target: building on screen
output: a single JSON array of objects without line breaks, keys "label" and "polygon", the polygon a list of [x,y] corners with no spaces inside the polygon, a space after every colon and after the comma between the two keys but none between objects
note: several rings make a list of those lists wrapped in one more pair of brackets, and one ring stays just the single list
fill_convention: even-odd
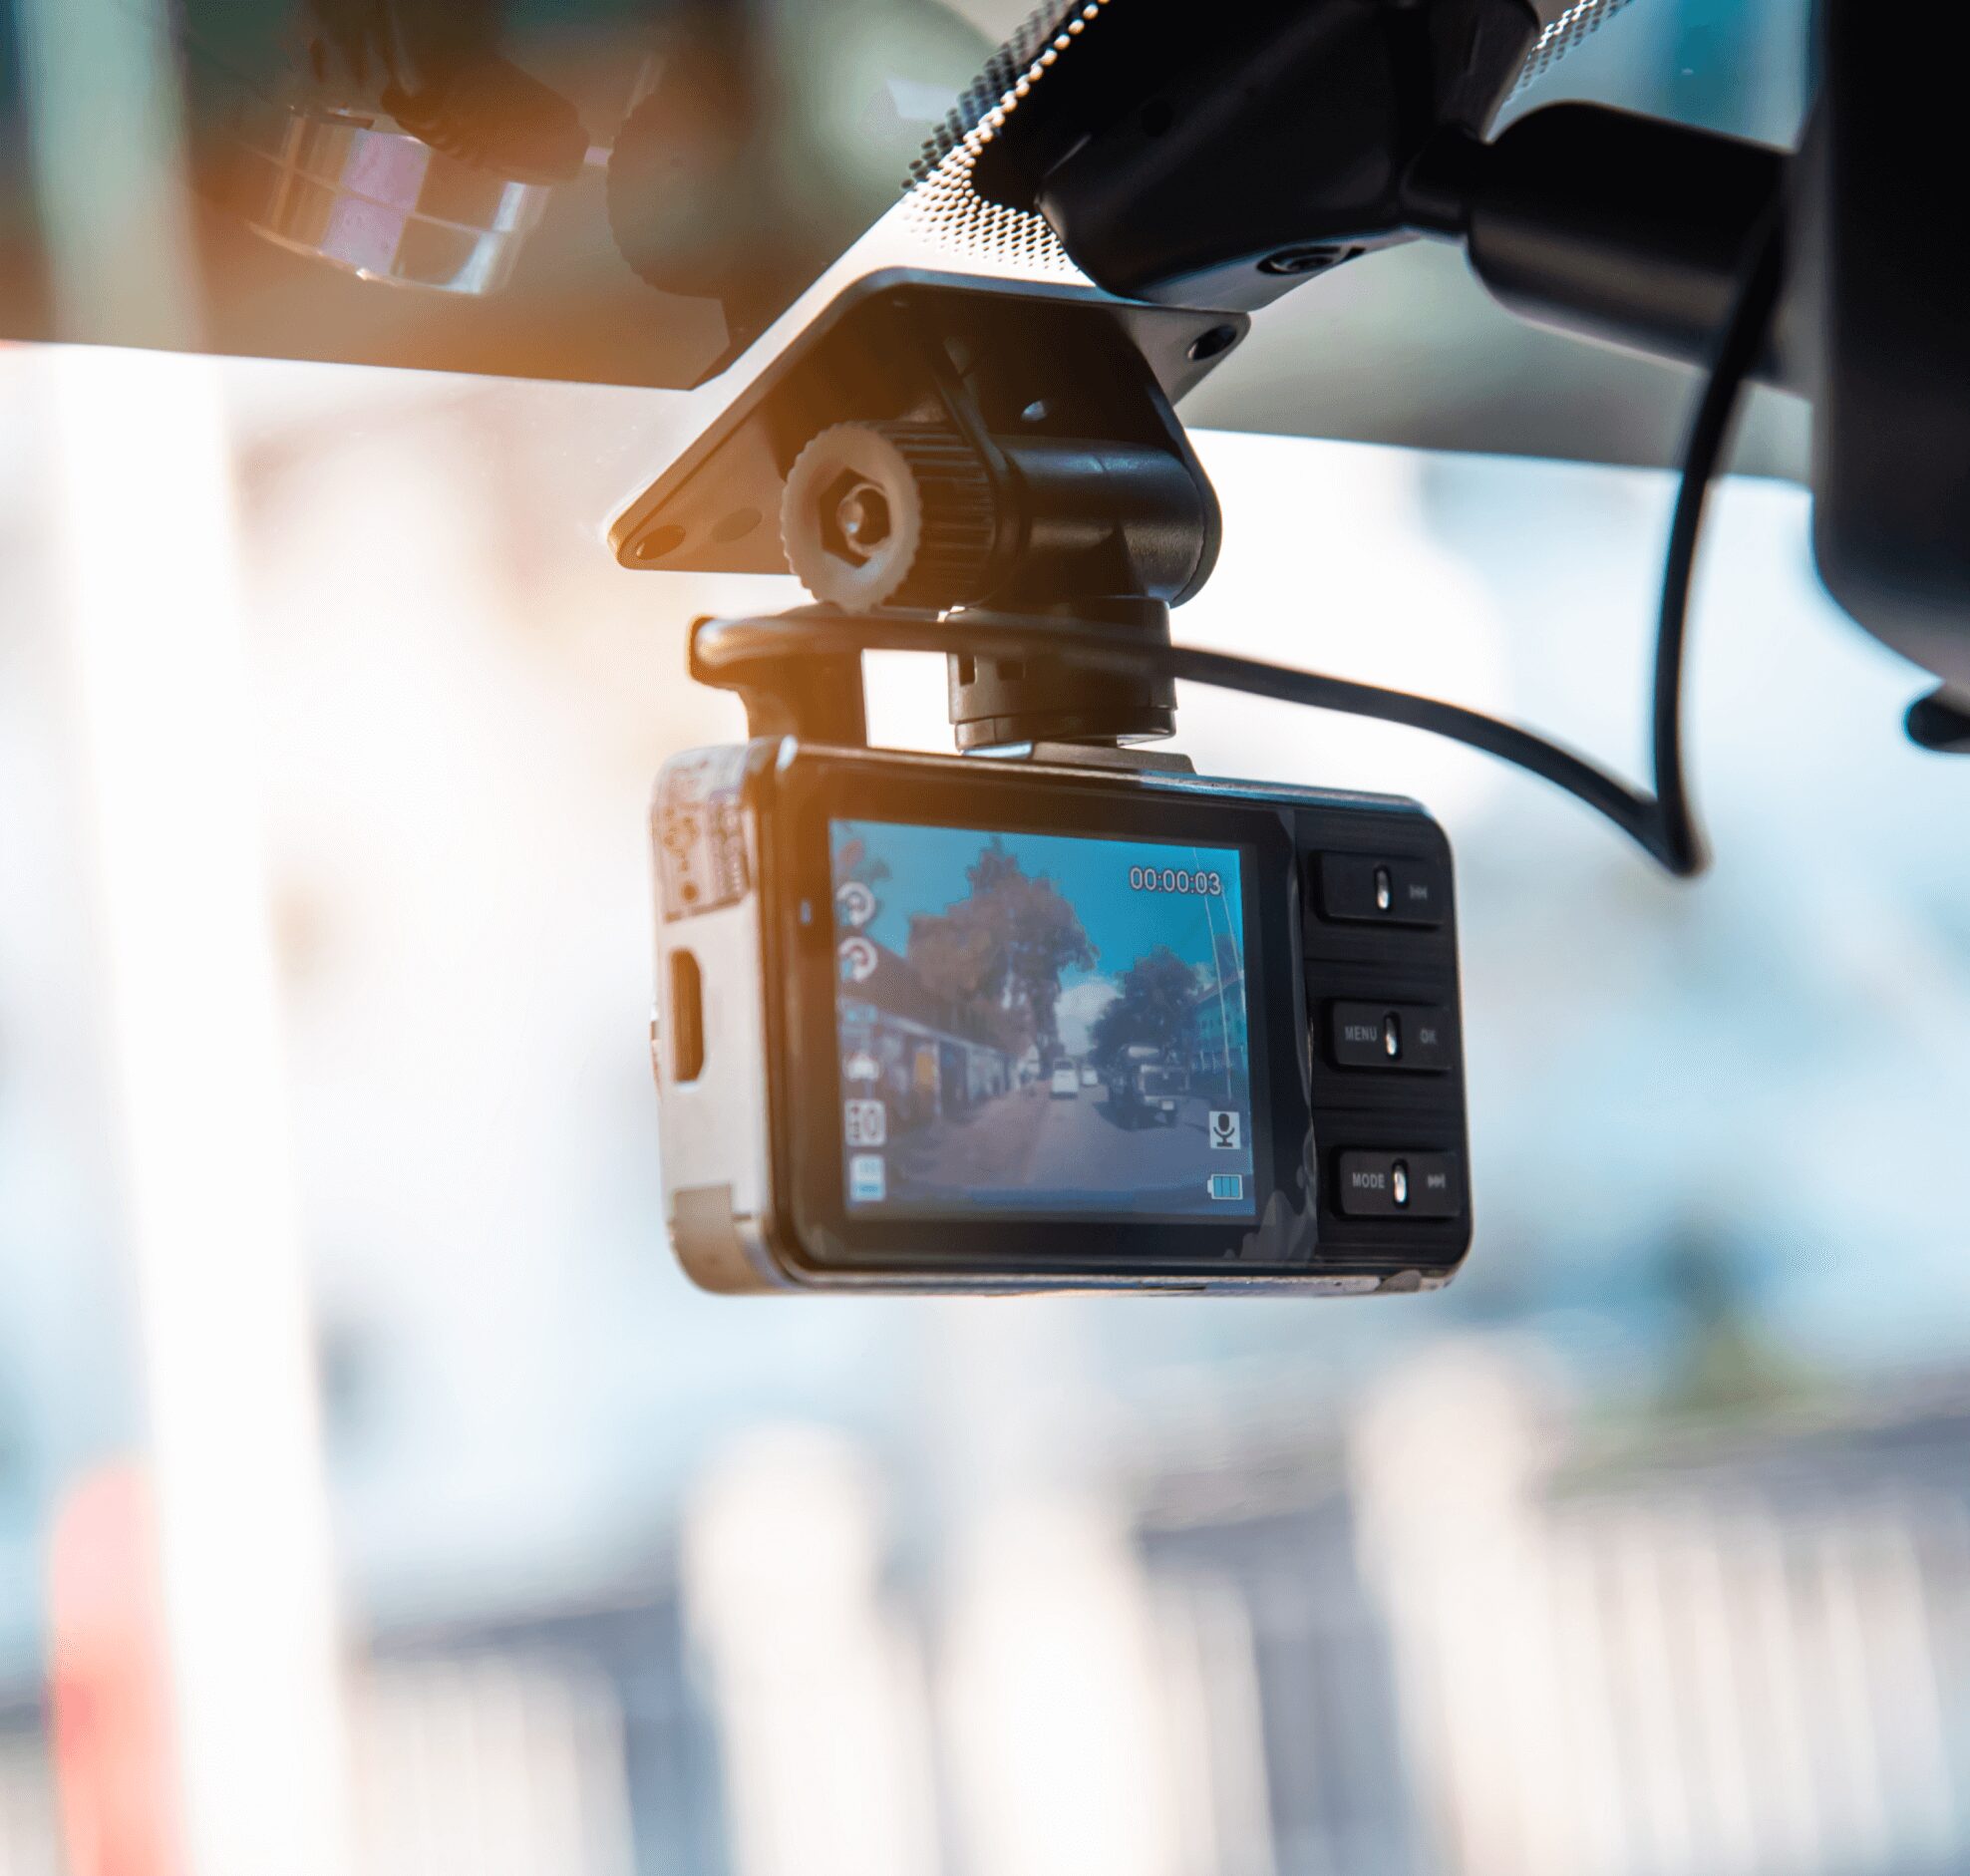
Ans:
[{"label": "building on screen", "polygon": [[1243,973],[1239,969],[1220,981],[1211,982],[1199,991],[1194,1004],[1195,1038],[1192,1061],[1193,1074],[1206,1085],[1227,1094],[1243,1086],[1248,1064],[1248,1038]]},{"label": "building on screen", "polygon": [[902,956],[875,943],[876,966],[863,983],[843,987],[839,1007],[840,1039],[844,1062],[863,1054],[877,1064],[878,1089],[899,1130],[957,1116],[980,1103],[1006,1093],[1014,1081],[1012,1056],[976,1030],[967,1011],[934,996]]}]

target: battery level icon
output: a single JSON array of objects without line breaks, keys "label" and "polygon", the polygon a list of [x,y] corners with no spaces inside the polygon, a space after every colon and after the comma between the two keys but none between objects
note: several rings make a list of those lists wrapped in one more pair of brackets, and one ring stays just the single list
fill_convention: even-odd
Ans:
[{"label": "battery level icon", "polygon": [[1231,1173],[1210,1174],[1208,1181],[1208,1191],[1210,1199],[1222,1201],[1236,1201],[1242,1198],[1243,1179],[1241,1174]]}]

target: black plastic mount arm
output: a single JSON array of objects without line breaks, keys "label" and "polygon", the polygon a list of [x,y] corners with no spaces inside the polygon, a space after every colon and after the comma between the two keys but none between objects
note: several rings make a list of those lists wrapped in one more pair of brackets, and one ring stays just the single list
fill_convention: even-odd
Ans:
[{"label": "black plastic mount arm", "polygon": [[[1423,153],[1409,174],[1408,205],[1412,227],[1464,243],[1475,272],[1499,302],[1524,319],[1679,362],[1703,366],[1713,357],[1755,238],[1787,193],[1792,157],[1772,147],[1594,105],[1561,103],[1527,115],[1489,143],[1448,131]],[[1797,306],[1783,305],[1752,376],[1782,389],[1807,390],[1809,345]]]},{"label": "black plastic mount arm", "polygon": [[[1788,183],[1788,152],[1602,106],[1566,102],[1535,110],[1492,132],[1553,8],[1549,0],[1250,0],[1202,19],[1180,0],[1136,0],[1108,8],[990,128],[969,175],[987,200],[1044,215],[1081,269],[1111,294],[1169,306],[1256,309],[1329,268],[1420,235],[1462,240],[1480,279],[1515,313],[1589,337],[1696,365],[1714,356],[1752,240]],[[1784,309],[1754,377],[1798,388],[1809,371]]]}]

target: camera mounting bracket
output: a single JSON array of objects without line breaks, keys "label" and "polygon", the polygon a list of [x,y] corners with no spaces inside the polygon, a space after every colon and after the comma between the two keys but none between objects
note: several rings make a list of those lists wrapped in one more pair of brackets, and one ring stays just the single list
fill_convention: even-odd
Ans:
[{"label": "camera mounting bracket", "polygon": [[[838,749],[868,746],[861,676],[862,628],[898,628],[908,638],[910,628],[941,630],[949,623],[933,615],[895,610],[852,615],[819,604],[758,620],[721,619],[707,614],[692,620],[689,663],[693,681],[737,694],[746,708],[749,738],[786,737]],[[989,755],[1059,767],[1194,774],[1192,760],[1177,752],[1114,743],[1041,740],[994,748]],[[1073,622],[992,617],[993,628],[1038,629],[1072,640]]]},{"label": "camera mounting bracket", "polygon": [[[742,571],[795,570],[822,605],[852,616],[946,617],[956,646],[967,609],[1027,620],[1125,628],[1167,646],[1169,609],[1199,589],[1216,561],[1220,522],[1216,498],[1171,406],[1244,336],[1244,316],[1123,302],[1087,288],[887,270],[853,283],[828,305],[611,530],[625,566]],[[1166,736],[1173,726],[1174,687],[1167,677],[1039,657],[1002,657],[952,650],[949,712],[962,750],[1001,749],[1043,742],[1111,746]],[[784,656],[749,663],[741,689],[756,727],[862,742],[857,653],[830,654],[811,636]],[[825,610],[798,615],[818,628]]]}]

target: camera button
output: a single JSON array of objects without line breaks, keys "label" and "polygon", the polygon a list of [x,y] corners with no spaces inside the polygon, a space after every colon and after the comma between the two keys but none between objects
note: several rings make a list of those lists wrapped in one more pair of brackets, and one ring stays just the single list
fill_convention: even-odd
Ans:
[{"label": "camera button", "polygon": [[1336,1201],[1342,1213],[1359,1216],[1384,1216],[1393,1214],[1396,1209],[1393,1187],[1394,1154],[1357,1152],[1341,1154]]},{"label": "camera button", "polygon": [[1453,1218],[1463,1214],[1464,1200],[1458,1161],[1454,1154],[1431,1152],[1362,1151],[1340,1154],[1335,1202],[1339,1211],[1348,1216],[1383,1217]]},{"label": "camera button", "polygon": [[1319,873],[1320,910],[1328,920],[1433,927],[1443,924],[1448,908],[1447,882],[1442,865],[1426,859],[1331,853],[1321,855]]},{"label": "camera button", "polygon": [[1330,1041],[1334,1062],[1341,1068],[1441,1072],[1455,1066],[1453,1027],[1449,1011],[1440,1006],[1391,1005],[1345,1002],[1331,1006]]},{"label": "camera button", "polygon": [[1457,1158],[1449,1153],[1409,1154],[1407,1163],[1410,1193],[1409,1208],[1411,1215],[1434,1218],[1460,1217],[1465,1207]]}]

